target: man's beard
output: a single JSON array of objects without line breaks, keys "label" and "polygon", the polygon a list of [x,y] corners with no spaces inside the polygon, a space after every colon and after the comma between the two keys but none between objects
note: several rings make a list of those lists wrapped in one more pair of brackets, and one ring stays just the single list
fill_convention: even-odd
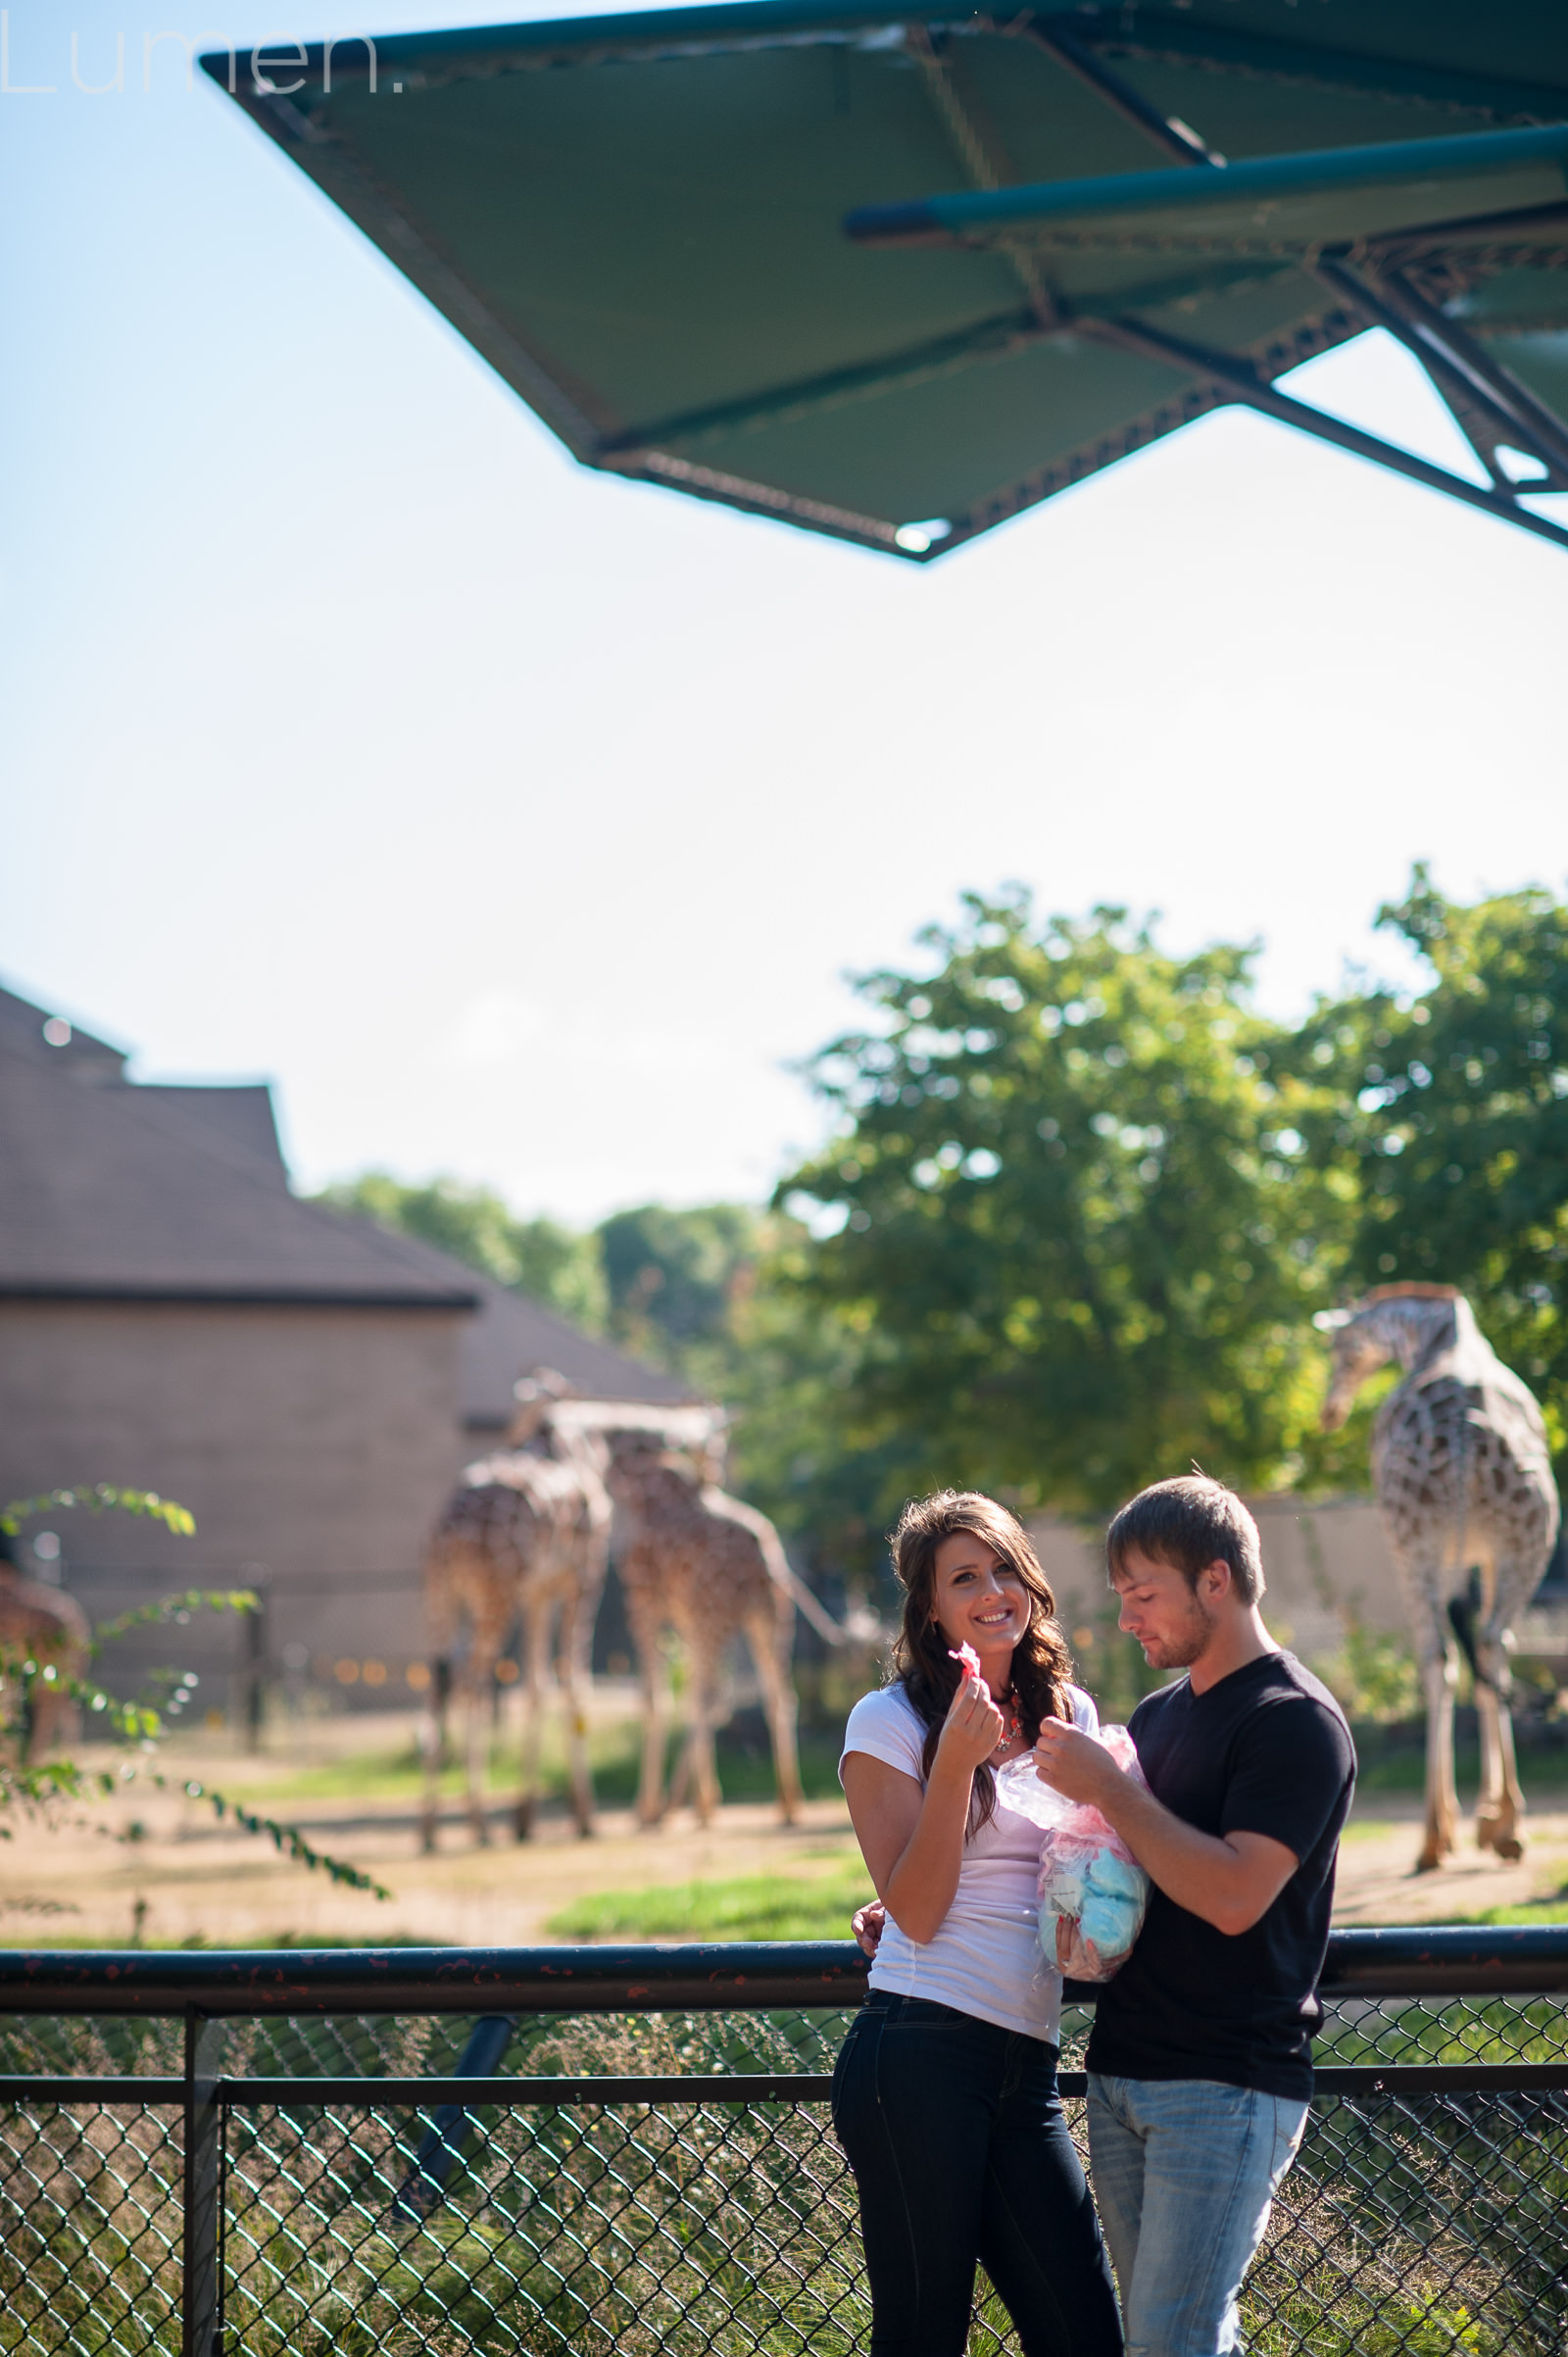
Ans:
[{"label": "man's beard", "polygon": [[1153,1647],[1146,1647],[1146,1660],[1151,1667],[1160,1669],[1186,1669],[1199,1659],[1206,1648],[1215,1624],[1214,1620],[1194,1594],[1185,1625],[1159,1640]]}]

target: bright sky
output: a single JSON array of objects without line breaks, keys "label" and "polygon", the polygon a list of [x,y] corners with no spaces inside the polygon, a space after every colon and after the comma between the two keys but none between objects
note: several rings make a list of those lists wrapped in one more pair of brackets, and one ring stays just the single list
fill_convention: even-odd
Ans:
[{"label": "bright sky", "polygon": [[[619,1203],[760,1196],[819,1117],[790,1066],[854,1015],[845,973],[902,958],[961,888],[1025,877],[1048,908],[1157,908],[1171,945],[1261,936],[1265,1002],[1288,1012],[1359,960],[1397,966],[1368,923],[1421,857],[1456,895],[1568,875],[1567,554],[1251,417],[1215,416],[925,570],[584,470],[235,107],[162,43],[145,92],[142,37],[170,24],[109,0],[12,0],[0,128],[6,549],[0,592],[0,742],[8,800],[3,973],[11,985],[136,1050],[139,1077],[270,1076],[304,1184],[377,1164],[489,1181],[519,1206],[587,1220]],[[1291,389],[1458,469],[1466,451],[1398,347],[1372,336],[1297,373]],[[204,46],[278,33],[279,21],[189,21]],[[474,20],[389,0],[376,31]],[[72,86],[72,30],[82,82],[109,82],[124,33],[125,90],[88,97]]]}]

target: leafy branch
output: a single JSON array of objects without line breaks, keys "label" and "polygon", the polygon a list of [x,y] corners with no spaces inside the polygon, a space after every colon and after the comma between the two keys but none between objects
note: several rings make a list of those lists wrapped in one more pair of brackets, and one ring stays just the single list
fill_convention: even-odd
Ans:
[{"label": "leafy branch", "polygon": [[250,1612],[259,1608],[259,1599],[253,1590],[215,1591],[189,1590],[136,1608],[99,1626],[94,1635],[92,1649],[94,1656],[107,1645],[138,1627],[171,1623],[185,1625],[192,1613],[203,1608],[220,1611]]},{"label": "leafy branch", "polygon": [[[170,1732],[159,1710],[143,1700],[122,1701],[56,1662],[40,1661],[25,1649],[0,1643],[0,1738],[24,1722],[36,1687],[62,1701],[74,1701],[100,1722],[104,1734],[153,1754]],[[141,1774],[158,1790],[171,1790],[170,1781],[159,1771],[126,1760],[117,1769],[90,1770],[68,1758],[33,1763],[0,1757],[0,1840],[13,1838],[3,1818],[7,1808],[44,1817],[63,1803],[113,1796]],[[342,1887],[369,1892],[382,1901],[394,1893],[359,1868],[315,1847],[299,1828],[261,1815],[191,1779],[182,1788],[189,1798],[206,1801],[220,1822],[229,1817],[245,1833],[269,1837],[279,1854]],[[98,1484],[58,1490],[0,1506],[0,1532],[14,1537],[24,1521],[39,1513],[79,1506],[94,1514],[112,1508],[154,1519],[177,1536],[194,1535],[195,1523],[189,1510],[151,1492]],[[142,1626],[185,1625],[198,1610],[250,1612],[260,1608],[254,1591],[190,1589],[135,1608],[99,1627],[89,1649],[93,1658],[114,1641]],[[4,1708],[14,1694],[21,1708]]]},{"label": "leafy branch", "polygon": [[247,1833],[270,1837],[275,1849],[308,1869],[324,1872],[335,1884],[371,1892],[379,1901],[392,1898],[391,1891],[358,1868],[316,1849],[297,1828],[260,1815],[192,1780],[183,1786],[188,1797],[207,1800],[220,1822],[227,1814]]},{"label": "leafy branch", "polygon": [[24,1500],[14,1500],[0,1509],[0,1532],[15,1537],[23,1521],[38,1514],[77,1507],[95,1514],[112,1508],[160,1522],[174,1536],[193,1536],[196,1522],[188,1509],[154,1493],[100,1483],[54,1490]]}]

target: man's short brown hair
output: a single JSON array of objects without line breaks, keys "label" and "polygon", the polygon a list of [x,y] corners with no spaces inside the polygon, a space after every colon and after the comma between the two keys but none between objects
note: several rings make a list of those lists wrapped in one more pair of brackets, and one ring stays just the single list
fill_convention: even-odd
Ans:
[{"label": "man's short brown hair", "polygon": [[1145,1489],[1115,1514],[1106,1534],[1107,1567],[1112,1580],[1121,1575],[1130,1550],[1178,1570],[1194,1590],[1200,1571],[1216,1561],[1228,1564],[1237,1596],[1246,1604],[1255,1603],[1265,1591],[1258,1528],[1242,1499],[1233,1491],[1207,1476],[1197,1474],[1163,1481]]}]

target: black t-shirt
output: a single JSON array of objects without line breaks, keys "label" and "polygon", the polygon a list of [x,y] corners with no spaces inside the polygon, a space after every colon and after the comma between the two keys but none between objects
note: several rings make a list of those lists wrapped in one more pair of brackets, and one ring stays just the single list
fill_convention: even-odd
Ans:
[{"label": "black t-shirt", "polygon": [[1186,1679],[1144,1699],[1129,1728],[1151,1792],[1172,1813],[1209,1836],[1255,1832],[1287,1845],[1300,1863],[1258,1924],[1239,1935],[1224,1934],[1152,1888],[1144,1927],[1129,1958],[1100,1996],[1086,2063],[1092,2073],[1148,2080],[1203,2079],[1298,2099],[1311,2094],[1310,2042],[1323,2015],[1315,1991],[1326,1952],[1338,1841],[1348,1810],[1357,1764],[1345,1717],[1327,1689],[1287,1652],[1252,1661],[1197,1695]]}]

